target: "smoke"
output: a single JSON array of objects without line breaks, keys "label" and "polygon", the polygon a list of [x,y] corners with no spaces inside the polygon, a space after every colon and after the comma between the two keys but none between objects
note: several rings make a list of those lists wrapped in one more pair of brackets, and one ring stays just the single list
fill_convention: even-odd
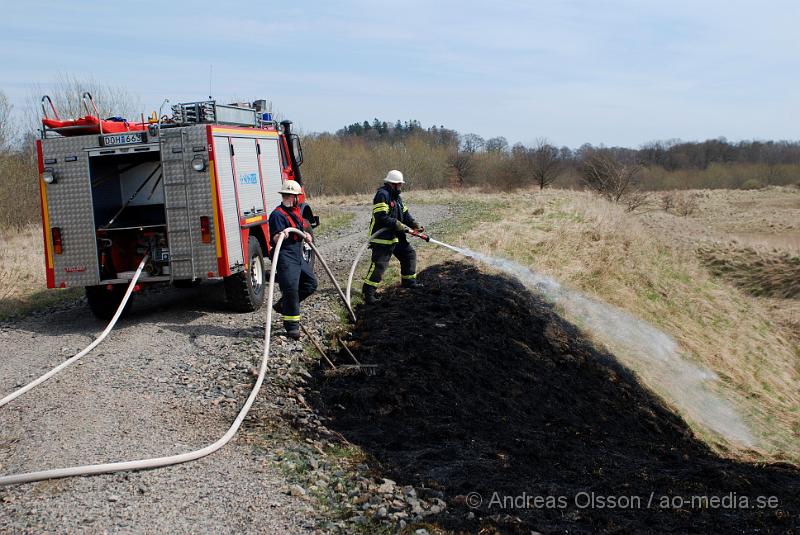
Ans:
[{"label": "smoke", "polygon": [[645,322],[614,306],[592,299],[565,287],[552,278],[536,273],[516,262],[453,246],[431,239],[431,241],[514,276],[524,284],[542,295],[549,301],[563,309],[568,317],[586,332],[602,343],[627,366],[631,367],[662,395],[675,405],[684,415],[733,442],[752,447],[756,441],[740,416],[731,405],[711,391],[710,387],[718,378],[712,371],[688,361],[681,355],[678,345],[671,337]]}]

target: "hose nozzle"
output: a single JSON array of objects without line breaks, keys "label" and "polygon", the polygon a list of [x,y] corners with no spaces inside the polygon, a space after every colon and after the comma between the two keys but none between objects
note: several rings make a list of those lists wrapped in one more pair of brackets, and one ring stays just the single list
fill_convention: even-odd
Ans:
[{"label": "hose nozzle", "polygon": [[427,242],[430,242],[430,237],[427,235],[413,229],[410,229],[408,232],[412,235],[421,239],[422,239]]}]

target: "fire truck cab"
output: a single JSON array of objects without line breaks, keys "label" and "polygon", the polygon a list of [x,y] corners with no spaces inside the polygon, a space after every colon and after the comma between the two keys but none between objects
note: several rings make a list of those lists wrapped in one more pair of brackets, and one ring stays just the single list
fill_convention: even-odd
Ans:
[{"label": "fire truck cab", "polygon": [[[234,310],[251,311],[261,307],[265,297],[265,260],[269,255],[268,214],[282,201],[278,191],[283,180],[295,180],[302,185],[302,150],[298,136],[291,131],[291,121],[274,122],[263,101],[248,104],[222,105],[213,100],[172,105],[172,115],[132,124],[115,118],[102,121],[96,112],[76,120],[60,121],[51,103],[52,118],[44,105],[50,98],[43,98],[43,127],[37,145],[48,288],[84,286],[92,313],[105,319],[114,314],[140,261],[148,257],[140,283],[170,283],[179,287],[193,286],[204,279],[223,279],[228,303]],[[319,223],[303,194],[301,210],[309,231]]]}]

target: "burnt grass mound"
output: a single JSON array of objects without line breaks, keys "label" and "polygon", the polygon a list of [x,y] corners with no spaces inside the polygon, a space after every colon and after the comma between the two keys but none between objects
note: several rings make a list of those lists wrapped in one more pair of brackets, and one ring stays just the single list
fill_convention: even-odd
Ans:
[{"label": "burnt grass mound", "polygon": [[[425,521],[454,532],[553,533],[800,533],[800,471],[790,466],[749,464],[720,457],[696,438],[685,422],[637,382],[636,378],[611,355],[597,348],[549,305],[512,278],[482,272],[469,263],[447,262],[420,272],[423,291],[387,288],[380,303],[360,308],[350,347],[362,363],[379,365],[376,375],[327,375],[320,371],[315,377],[312,404],[327,420],[326,425],[366,452],[373,475],[422,489],[434,489],[444,494],[447,510]],[[479,506],[471,492],[482,496]]]}]

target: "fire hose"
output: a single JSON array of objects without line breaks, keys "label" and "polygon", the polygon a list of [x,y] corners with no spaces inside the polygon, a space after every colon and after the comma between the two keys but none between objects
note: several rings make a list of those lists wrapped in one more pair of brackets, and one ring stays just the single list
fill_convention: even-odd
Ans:
[{"label": "fire hose", "polygon": [[116,312],[105,329],[94,341],[81,351],[43,375],[0,400],[0,407],[1,407],[54,376],[90,352],[106,338],[116,324],[124,309],[149,258],[145,254],[128,286],[127,290]]},{"label": "fire hose", "polygon": [[[32,472],[0,477],[0,486],[26,483],[50,479],[156,468],[183,463],[199,459],[213,453],[228,443],[238,430],[256,398],[262,385],[266,373],[269,356],[271,331],[272,307],[267,305],[264,346],[261,362],[256,383],[233,423],[224,435],[215,442],[199,449],[184,453],[154,458],[80,466]],[[98,339],[85,349],[46,374],[0,401],[1,406],[45,381],[89,352],[101,342],[112,328],[121,314],[147,259],[144,258],[129,286],[124,298],[112,320]],[[332,281],[354,321],[355,315],[349,302],[329,267],[314,244],[310,243],[314,252],[320,260],[324,269]],[[268,288],[267,303],[271,304],[274,296],[274,285],[276,266],[284,236],[280,235],[276,243],[271,266]],[[293,228],[287,230],[305,237],[303,232]]]},{"label": "fire hose", "polygon": [[[387,229],[380,229],[369,237],[367,241],[358,251],[354,259],[349,272],[346,289],[346,295],[345,300],[348,306],[351,307],[351,291],[354,274],[360,259],[371,243],[371,240],[386,230]],[[441,244],[441,242],[434,240],[427,235],[413,229],[406,227],[406,233],[424,240],[424,241],[429,242],[433,241],[434,243]]]}]

